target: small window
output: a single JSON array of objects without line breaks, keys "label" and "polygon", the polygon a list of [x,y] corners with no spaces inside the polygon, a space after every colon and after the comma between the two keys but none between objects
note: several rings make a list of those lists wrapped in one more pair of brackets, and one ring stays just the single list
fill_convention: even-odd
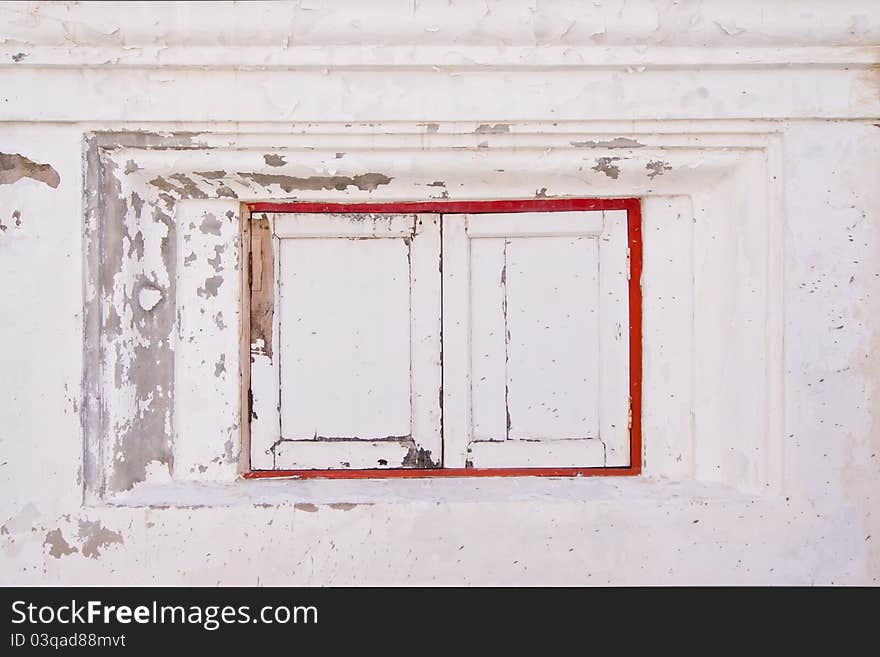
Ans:
[{"label": "small window", "polygon": [[640,326],[638,283],[631,280],[634,250],[640,261],[637,219],[627,201],[567,201],[557,210],[553,201],[314,208],[313,204],[255,204],[244,234],[250,289],[244,300],[251,320],[244,339],[251,359],[242,377],[248,393],[251,476],[348,477],[545,474],[635,474],[638,470],[640,444],[632,400],[638,391]]}]

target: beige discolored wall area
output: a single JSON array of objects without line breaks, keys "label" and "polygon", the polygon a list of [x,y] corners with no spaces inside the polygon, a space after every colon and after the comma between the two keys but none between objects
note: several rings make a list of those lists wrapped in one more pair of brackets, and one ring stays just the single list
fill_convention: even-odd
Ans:
[{"label": "beige discolored wall area", "polygon": [[[874,511],[880,491],[880,192],[875,180],[880,153],[880,13],[873,2],[800,3],[798,12],[752,2],[459,2],[381,3],[369,16],[355,3],[288,4],[156,3],[128,9],[106,4],[5,3],[0,9],[0,561],[3,583],[284,584],[441,584],[878,583],[880,526]],[[633,478],[358,481],[242,481],[239,328],[242,314],[240,240],[243,202],[282,200],[353,202],[559,198],[640,197],[643,205],[644,265],[643,475]]]}]

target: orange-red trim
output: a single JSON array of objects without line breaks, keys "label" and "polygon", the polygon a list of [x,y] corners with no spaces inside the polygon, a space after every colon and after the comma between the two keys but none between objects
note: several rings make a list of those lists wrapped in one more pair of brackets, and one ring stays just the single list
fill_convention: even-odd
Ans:
[{"label": "orange-red trim", "polygon": [[636,476],[640,472],[630,467],[612,467],[610,468],[445,468],[423,469],[371,469],[349,470],[253,470],[242,475],[248,479],[279,478],[310,479],[318,478],[327,479],[401,478],[470,477],[510,477],[533,476],[557,477],[614,476]]},{"label": "orange-red trim", "polygon": [[641,473],[642,465],[641,404],[642,362],[642,296],[641,285],[642,265],[641,204],[638,198],[541,199],[485,201],[442,201],[374,203],[262,202],[248,204],[252,212],[369,213],[401,213],[416,212],[440,214],[510,212],[538,212],[590,210],[627,210],[630,257],[629,305],[630,331],[630,406],[631,412],[630,467],[548,468],[457,468],[411,469],[311,470],[252,470],[243,474],[246,479],[281,478],[308,479],[335,479],[536,476],[550,477],[635,476]]}]

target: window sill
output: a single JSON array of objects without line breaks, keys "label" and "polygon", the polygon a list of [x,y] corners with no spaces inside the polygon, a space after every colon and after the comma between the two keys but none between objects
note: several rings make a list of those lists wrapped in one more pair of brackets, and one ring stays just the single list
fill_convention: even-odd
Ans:
[{"label": "window sill", "polygon": [[551,503],[653,503],[677,499],[703,501],[741,499],[759,499],[762,495],[749,494],[723,484],[691,481],[676,481],[638,477],[577,477],[573,478],[539,477],[467,478],[445,477],[414,479],[362,479],[358,480],[322,479],[296,480],[287,479],[241,480],[233,482],[171,482],[163,484],[143,484],[105,500],[104,504],[119,507],[186,508],[204,507],[328,505],[333,504],[403,504],[510,503],[539,500]]}]

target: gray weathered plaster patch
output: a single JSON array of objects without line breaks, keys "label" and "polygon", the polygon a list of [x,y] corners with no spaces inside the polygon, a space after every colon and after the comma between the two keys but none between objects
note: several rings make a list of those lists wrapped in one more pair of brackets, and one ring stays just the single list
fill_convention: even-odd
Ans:
[{"label": "gray weathered plaster patch", "polygon": [[198,229],[204,234],[210,234],[218,236],[221,236],[222,223],[213,213],[205,213],[202,221]]},{"label": "gray weathered plaster patch", "polygon": [[52,165],[37,163],[18,153],[10,154],[0,152],[0,185],[13,184],[23,178],[29,178],[45,184],[53,188],[57,188],[61,180],[59,175]]},{"label": "gray weathered plaster patch", "polygon": [[[170,467],[173,460],[169,430],[172,409],[173,353],[170,339],[174,325],[174,287],[159,282],[153,264],[126,257],[126,243],[141,257],[139,242],[145,233],[162,235],[158,244],[163,271],[172,281],[176,265],[175,225],[170,215],[155,198],[147,201],[123,191],[123,180],[113,160],[97,158],[98,171],[86,171],[90,181],[97,179],[100,186],[100,277],[97,283],[99,297],[104,303],[101,358],[112,370],[115,387],[130,390],[138,410],[134,416],[122,416],[104,401],[100,423],[106,444],[100,448],[110,453],[104,460],[110,467],[95,478],[100,456],[88,448],[86,461],[89,485],[98,487],[99,492],[128,490],[136,483],[145,479],[147,463],[157,462]],[[119,277],[133,281],[132,288],[119,287]],[[165,303],[153,305],[157,292]],[[165,227],[164,233],[155,231],[158,223]],[[148,203],[151,212],[142,211]]]},{"label": "gray weathered plaster patch", "polygon": [[622,159],[619,157],[601,157],[597,159],[596,164],[592,169],[593,170],[603,173],[610,178],[615,179],[619,178],[620,171],[619,167],[613,163]]},{"label": "gray weathered plaster patch", "polygon": [[264,154],[263,158],[265,162],[268,166],[276,167],[280,167],[286,165],[286,161],[283,156],[275,154]]},{"label": "gray weathered plaster patch", "polygon": [[95,559],[99,558],[101,554],[100,550],[114,544],[120,544],[124,543],[122,535],[118,532],[110,530],[102,526],[100,521],[87,521],[79,520],[78,537],[83,540],[82,549],[83,556]]},{"label": "gray weathered plaster patch", "polygon": [[214,251],[215,253],[213,257],[207,259],[208,264],[212,266],[215,272],[219,273],[223,270],[222,259],[222,255],[225,251],[225,244],[218,244],[214,246]]},{"label": "gray weathered plaster patch", "polygon": [[225,354],[221,354],[219,359],[215,364],[214,373],[215,377],[219,377],[226,372],[225,359]]},{"label": "gray weathered plaster patch", "polygon": [[609,140],[596,140],[576,141],[570,142],[573,147],[580,148],[604,148],[611,149],[634,148],[643,148],[645,145],[633,139],[624,137],[616,137]]},{"label": "gray weathered plaster patch", "polygon": [[[177,173],[166,177],[158,176],[149,181],[149,184],[158,189],[168,193],[176,193],[180,198],[207,199],[208,195],[200,189],[196,182],[184,174]],[[169,179],[174,181],[173,183]]]},{"label": "gray weathered plaster patch", "polygon": [[648,177],[652,179],[659,175],[661,175],[665,172],[673,169],[667,162],[659,160],[651,160],[646,164],[646,168],[648,171]]},{"label": "gray weathered plaster patch", "polygon": [[229,187],[225,185],[219,185],[216,190],[217,196],[220,198],[238,198],[238,194],[233,190]]},{"label": "gray weathered plaster patch", "polygon": [[187,175],[180,173],[174,173],[168,177],[180,184],[182,189],[181,196],[185,198],[200,199],[204,199],[208,198],[208,194],[201,190],[196,182]]},{"label": "gray weathered plaster patch", "polygon": [[48,532],[44,539],[43,545],[49,547],[49,555],[59,560],[63,556],[69,555],[78,552],[77,548],[70,545],[64,537],[60,529],[55,529]]},{"label": "gray weathered plaster patch", "polygon": [[218,294],[219,288],[223,282],[223,277],[218,275],[206,279],[203,287],[200,287],[196,290],[198,295],[205,298],[216,297]]},{"label": "gray weathered plaster patch", "polygon": [[439,467],[439,463],[433,461],[431,451],[416,447],[414,442],[409,445],[407,454],[402,461],[401,465],[406,468],[413,468],[422,469]]},{"label": "gray weathered plaster patch", "polygon": [[197,171],[193,173],[199,176],[208,180],[217,180],[226,177],[227,172],[222,170],[217,170],[213,171]]},{"label": "gray weathered plaster patch", "polygon": [[510,132],[510,125],[505,123],[487,124],[480,124],[475,131],[476,134],[506,134]]},{"label": "gray weathered plaster patch", "polygon": [[310,190],[314,191],[327,190],[345,191],[349,186],[353,186],[362,191],[375,191],[379,186],[389,184],[392,178],[383,174],[372,172],[351,176],[318,176],[300,177],[277,174],[265,174],[253,172],[239,172],[238,175],[265,187],[277,184],[286,192],[290,192],[294,190]]},{"label": "gray weathered plaster patch", "polygon": [[130,195],[130,202],[131,206],[134,211],[136,218],[141,218],[142,212],[144,205],[144,201],[140,195],[133,191],[132,191]]}]

